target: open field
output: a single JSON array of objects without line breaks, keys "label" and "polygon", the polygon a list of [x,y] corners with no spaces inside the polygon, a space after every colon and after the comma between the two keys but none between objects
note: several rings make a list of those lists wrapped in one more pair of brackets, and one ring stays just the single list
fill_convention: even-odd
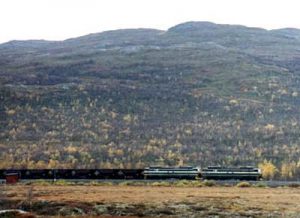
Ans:
[{"label": "open field", "polygon": [[109,215],[118,216],[148,217],[159,216],[163,217],[167,216],[176,217],[197,217],[201,216],[210,217],[283,217],[297,217],[300,212],[300,188],[264,188],[250,187],[246,188],[230,187],[162,187],[138,186],[60,186],[55,185],[49,186],[36,185],[32,186],[17,185],[15,186],[1,186],[2,200],[1,209],[18,208],[31,211],[43,217],[47,215],[55,216],[60,215],[84,215],[105,216]]}]

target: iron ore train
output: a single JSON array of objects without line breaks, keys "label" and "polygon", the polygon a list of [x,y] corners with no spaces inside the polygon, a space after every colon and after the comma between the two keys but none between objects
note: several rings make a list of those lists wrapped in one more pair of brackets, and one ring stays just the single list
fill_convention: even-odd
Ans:
[{"label": "iron ore train", "polygon": [[120,180],[125,179],[129,180],[158,179],[187,179],[192,180],[199,179],[230,180],[259,180],[262,176],[260,168],[250,167],[210,167],[204,168],[187,166],[185,167],[149,167],[142,169],[4,169],[0,170],[0,179],[6,179],[10,175],[14,175],[18,177],[18,179],[25,180],[45,179],[49,180],[66,179],[70,179],[103,180],[101,179]]}]

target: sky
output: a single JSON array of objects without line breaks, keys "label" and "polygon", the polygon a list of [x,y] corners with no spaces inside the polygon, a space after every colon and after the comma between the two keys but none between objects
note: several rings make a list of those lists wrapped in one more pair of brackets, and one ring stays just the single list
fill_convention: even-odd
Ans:
[{"label": "sky", "polygon": [[61,40],[97,32],[101,32],[107,30],[130,28],[152,28],[165,30],[177,24],[189,21],[209,21],[222,24],[239,24],[254,27],[260,27],[268,29],[274,29],[286,27],[300,28],[300,0],[0,0],[0,43],[12,40],[41,39],[50,40]]}]

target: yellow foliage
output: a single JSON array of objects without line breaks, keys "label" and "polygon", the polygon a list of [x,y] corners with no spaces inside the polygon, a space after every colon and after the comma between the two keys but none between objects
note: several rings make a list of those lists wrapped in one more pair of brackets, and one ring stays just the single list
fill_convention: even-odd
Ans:
[{"label": "yellow foliage", "polygon": [[119,149],[116,149],[115,151],[115,155],[119,156],[123,156],[124,154],[123,150]]},{"label": "yellow foliage", "polygon": [[132,116],[129,114],[128,114],[124,116],[123,119],[125,122],[130,123],[132,120]]},{"label": "yellow foliage", "polygon": [[70,145],[70,146],[64,148],[64,149],[67,153],[72,154],[76,153],[78,150],[78,148]]},{"label": "yellow foliage", "polygon": [[262,174],[263,178],[268,179],[273,179],[275,175],[278,170],[274,164],[273,165],[271,161],[264,160],[264,162],[260,164],[259,163],[259,167],[262,171]]},{"label": "yellow foliage", "polygon": [[272,124],[268,124],[264,127],[265,129],[270,131],[274,129],[276,127]]},{"label": "yellow foliage", "polygon": [[281,167],[281,177],[286,179],[293,178],[293,177],[295,173],[297,168],[297,164],[294,162],[290,163],[283,163]]},{"label": "yellow foliage", "polygon": [[47,164],[42,160],[40,160],[35,164],[34,168],[41,169],[43,169],[47,168]]},{"label": "yellow foliage", "polygon": [[9,109],[11,110],[7,110],[6,113],[8,115],[13,115],[17,112],[13,109]]},{"label": "yellow foliage", "polygon": [[234,99],[232,99],[228,102],[233,105],[234,105],[238,104],[238,100]]},{"label": "yellow foliage", "polygon": [[52,169],[55,168],[59,167],[60,164],[59,163],[57,160],[50,159],[48,164],[48,168]]},{"label": "yellow foliage", "polygon": [[185,132],[187,135],[192,135],[192,129],[186,129]]},{"label": "yellow foliage", "polygon": [[112,119],[115,119],[117,117],[117,113],[116,113],[113,111],[111,111],[110,114]]}]

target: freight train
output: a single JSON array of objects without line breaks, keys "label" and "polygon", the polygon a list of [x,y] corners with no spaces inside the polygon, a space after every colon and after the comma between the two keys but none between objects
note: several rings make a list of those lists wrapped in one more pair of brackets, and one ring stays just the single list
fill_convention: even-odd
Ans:
[{"label": "freight train", "polygon": [[238,180],[259,180],[262,176],[261,170],[259,168],[251,167],[211,167],[203,168],[186,166],[188,167],[149,167],[142,169],[4,169],[0,170],[0,179],[7,179],[8,176],[16,176],[18,181],[20,179],[26,180],[43,179],[51,180],[64,179],[70,179],[101,180],[105,179],[116,180],[129,180],[158,179],[156,180],[165,179],[188,179],[192,180],[199,179],[229,180],[227,179]]}]

